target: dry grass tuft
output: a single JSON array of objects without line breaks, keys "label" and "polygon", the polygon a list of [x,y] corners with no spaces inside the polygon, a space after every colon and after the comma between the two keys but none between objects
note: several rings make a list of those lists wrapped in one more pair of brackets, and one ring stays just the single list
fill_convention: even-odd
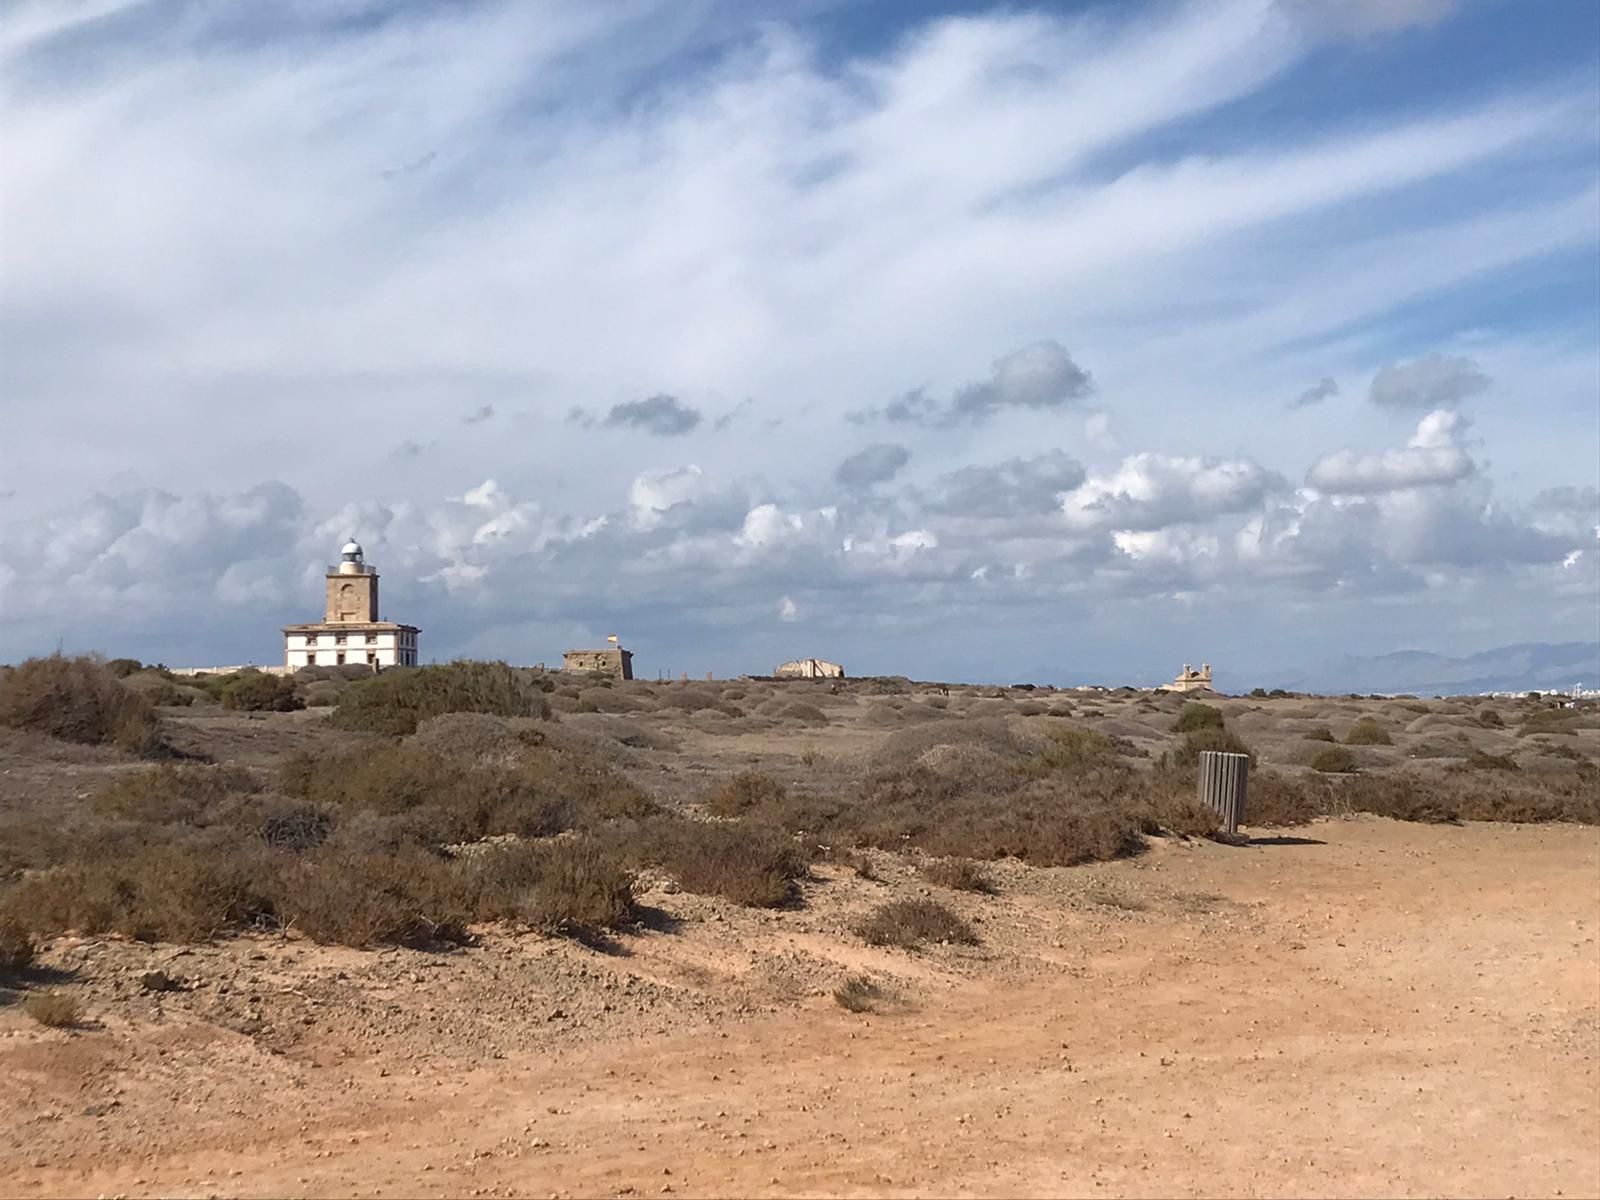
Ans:
[{"label": "dry grass tuft", "polygon": [[934,860],[923,864],[918,873],[927,881],[941,887],[987,895],[995,894],[998,889],[992,874],[971,859],[960,857]]},{"label": "dry grass tuft", "polygon": [[449,665],[393,669],[351,685],[340,695],[335,713],[330,719],[338,728],[399,736],[415,732],[420,722],[448,712],[477,712],[509,717],[547,717],[550,711],[544,692],[550,681],[533,672],[515,669],[502,662],[457,661]]},{"label": "dry grass tuft", "polygon": [[77,1000],[65,994],[57,992],[37,992],[27,996],[23,1003],[24,1012],[38,1023],[53,1028],[72,1028],[79,1024],[82,1018],[82,1008]]},{"label": "dry grass tuft", "polygon": [[878,946],[893,946],[909,950],[919,949],[927,942],[970,945],[977,943],[978,937],[969,925],[950,909],[934,901],[920,899],[892,901],[881,905],[856,926],[856,931],[868,944]]},{"label": "dry grass tuft", "polygon": [[833,995],[837,1004],[851,1012],[861,1013],[874,1011],[887,997],[885,990],[866,976],[853,976],[845,981],[842,985],[834,990]]},{"label": "dry grass tuft", "polygon": [[731,818],[743,816],[756,809],[781,805],[787,799],[787,791],[782,784],[768,774],[755,771],[741,771],[731,776],[710,793],[706,800],[706,809],[713,816]]},{"label": "dry grass tuft", "polygon": [[1317,750],[1312,756],[1309,764],[1313,770],[1324,773],[1350,773],[1355,771],[1357,767],[1355,756],[1343,746],[1331,745]]}]

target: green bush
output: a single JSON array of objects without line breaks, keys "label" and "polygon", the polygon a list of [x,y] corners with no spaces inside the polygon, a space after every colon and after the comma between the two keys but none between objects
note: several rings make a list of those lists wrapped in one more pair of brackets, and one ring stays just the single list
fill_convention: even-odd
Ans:
[{"label": "green bush", "polygon": [[163,750],[158,719],[151,703],[122,685],[105,663],[92,656],[66,657],[58,653],[45,658],[34,658],[0,672],[0,725],[29,730],[76,743],[114,746],[132,754],[152,756]]},{"label": "green bush", "polygon": [[1392,745],[1392,739],[1386,730],[1372,717],[1364,717],[1355,721],[1343,740],[1346,745]]},{"label": "green bush", "polygon": [[1180,711],[1173,732],[1184,733],[1209,729],[1222,729],[1225,723],[1223,714],[1220,710],[1212,706],[1196,702],[1186,702]]},{"label": "green bush", "polygon": [[240,672],[220,687],[220,700],[225,709],[243,711],[271,711],[280,712],[297,710],[304,707],[304,701],[297,695],[294,682],[290,679],[259,672]]},{"label": "green bush", "polygon": [[543,681],[500,662],[459,661],[448,665],[413,668],[397,668],[352,684],[340,695],[331,722],[340,728],[393,735],[412,734],[422,720],[450,712],[477,712],[509,717],[549,717]]},{"label": "green bush", "polygon": [[1186,733],[1182,741],[1172,755],[1171,764],[1182,771],[1191,771],[1197,768],[1200,754],[1207,751],[1248,755],[1254,765],[1254,751],[1232,732],[1220,727],[1202,727]]}]

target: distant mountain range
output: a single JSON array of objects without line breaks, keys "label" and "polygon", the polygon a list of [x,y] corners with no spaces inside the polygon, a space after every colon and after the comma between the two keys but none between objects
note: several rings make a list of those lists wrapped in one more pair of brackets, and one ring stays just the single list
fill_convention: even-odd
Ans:
[{"label": "distant mountain range", "polygon": [[1579,683],[1588,688],[1600,688],[1600,643],[1571,642],[1567,643],[1523,643],[1501,647],[1458,658],[1417,651],[1402,651],[1375,657],[1344,656],[1321,667],[1288,673],[1273,680],[1269,686],[1328,693],[1367,693],[1468,694],[1496,691],[1560,691]]}]

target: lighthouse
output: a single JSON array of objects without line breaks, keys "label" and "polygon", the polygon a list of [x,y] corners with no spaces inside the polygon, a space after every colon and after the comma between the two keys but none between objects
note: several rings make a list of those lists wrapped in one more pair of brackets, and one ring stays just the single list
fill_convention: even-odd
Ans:
[{"label": "lighthouse", "polygon": [[375,670],[392,666],[416,666],[418,659],[418,627],[379,619],[379,573],[365,561],[362,546],[352,538],[341,549],[340,560],[326,570],[325,611],[323,622],[284,626],[286,667],[291,671],[310,666],[365,665]]}]

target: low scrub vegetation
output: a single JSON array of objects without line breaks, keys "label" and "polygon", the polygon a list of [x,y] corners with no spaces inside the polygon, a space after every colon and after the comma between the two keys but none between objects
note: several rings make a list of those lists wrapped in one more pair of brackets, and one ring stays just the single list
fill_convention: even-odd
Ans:
[{"label": "low scrub vegetation", "polygon": [[507,717],[548,717],[549,711],[542,678],[499,662],[461,661],[442,666],[394,669],[350,685],[339,697],[332,721],[339,728],[400,736],[414,732],[421,721],[446,713],[463,712],[487,713]]},{"label": "low scrub vegetation", "polygon": [[41,1025],[53,1028],[73,1028],[82,1021],[81,1006],[77,1000],[65,994],[57,992],[36,992],[27,996],[23,1002],[23,1009],[26,1014]]},{"label": "low scrub vegetation", "polygon": [[857,925],[856,931],[869,945],[890,946],[911,950],[919,949],[927,943],[975,945],[979,939],[969,924],[948,908],[934,901],[920,899],[888,902],[878,907]]},{"label": "low scrub vegetation", "polygon": [[992,874],[981,865],[968,858],[950,858],[934,860],[923,864],[919,871],[922,878],[935,885],[952,889],[982,894],[993,894],[998,890]]},{"label": "low scrub vegetation", "polygon": [[1224,716],[1220,710],[1212,706],[1196,702],[1186,702],[1180,711],[1174,727],[1174,732],[1186,733],[1208,729],[1222,729],[1225,723]]},{"label": "low scrub vegetation", "polygon": [[741,771],[731,776],[709,794],[706,800],[706,809],[714,817],[731,818],[743,816],[758,808],[779,806],[787,799],[787,792],[783,785],[769,775],[755,771]]},{"label": "low scrub vegetation", "polygon": [[1369,717],[1363,717],[1354,722],[1343,740],[1345,745],[1392,745],[1392,739],[1390,735],[1379,722]]},{"label": "low scrub vegetation", "polygon": [[122,684],[113,670],[96,656],[68,657],[56,653],[48,657],[29,659],[17,666],[0,669],[0,726],[22,729],[81,744],[113,746],[133,755],[154,756],[163,750],[159,720],[150,702]]},{"label": "low scrub vegetation", "polygon": [[833,995],[836,1003],[851,1012],[860,1013],[875,1011],[887,998],[887,994],[883,988],[865,976],[853,976],[835,989]]},{"label": "low scrub vegetation", "polygon": [[297,694],[295,682],[291,679],[254,671],[241,673],[233,677],[218,690],[222,707],[232,710],[259,712],[267,711],[280,712],[297,710],[305,707],[305,701]]},{"label": "low scrub vegetation", "polygon": [[1313,770],[1324,773],[1345,773],[1354,772],[1357,767],[1355,755],[1347,748],[1337,745],[1330,745],[1317,750],[1311,757],[1309,764]]}]

